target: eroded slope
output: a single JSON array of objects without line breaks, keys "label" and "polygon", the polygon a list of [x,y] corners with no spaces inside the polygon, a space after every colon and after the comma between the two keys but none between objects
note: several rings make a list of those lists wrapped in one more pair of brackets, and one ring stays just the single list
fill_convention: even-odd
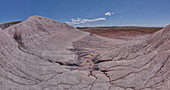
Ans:
[{"label": "eroded slope", "polygon": [[82,32],[66,24],[61,23],[44,17],[37,16],[33,16],[22,22],[15,25],[9,27],[4,30],[0,30],[0,86],[1,90],[67,90],[170,90],[170,69],[169,71],[170,61],[169,57],[170,55],[170,25],[152,35],[144,40],[138,41],[128,41],[116,39],[111,39],[89,34],[89,33]]}]

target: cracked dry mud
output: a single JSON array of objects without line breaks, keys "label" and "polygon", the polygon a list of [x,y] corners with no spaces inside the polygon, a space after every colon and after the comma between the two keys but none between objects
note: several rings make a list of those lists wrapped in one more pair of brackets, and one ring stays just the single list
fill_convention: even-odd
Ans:
[{"label": "cracked dry mud", "polygon": [[138,40],[128,41],[123,40],[106,38],[80,31],[64,23],[61,23],[44,17],[36,16],[32,16],[26,20],[11,26],[1,28],[0,33],[0,90],[170,90],[170,25],[159,31],[142,40]]}]

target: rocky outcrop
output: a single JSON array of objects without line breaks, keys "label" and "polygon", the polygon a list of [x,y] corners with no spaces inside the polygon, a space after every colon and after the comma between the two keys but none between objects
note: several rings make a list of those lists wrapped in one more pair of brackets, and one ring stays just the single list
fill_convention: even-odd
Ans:
[{"label": "rocky outcrop", "polygon": [[19,23],[22,21],[14,21],[16,22],[4,23],[0,23],[0,28],[3,30],[6,28]]},{"label": "rocky outcrop", "polygon": [[66,90],[64,89],[71,90],[170,90],[170,72],[169,68],[170,62],[169,55],[170,57],[170,37],[170,25],[148,37],[144,40],[140,40],[128,41],[123,40],[106,38],[91,34],[80,31],[69,25],[52,20],[48,18],[37,16],[32,16],[26,20],[16,24],[8,27],[0,31],[0,86],[1,90]]}]

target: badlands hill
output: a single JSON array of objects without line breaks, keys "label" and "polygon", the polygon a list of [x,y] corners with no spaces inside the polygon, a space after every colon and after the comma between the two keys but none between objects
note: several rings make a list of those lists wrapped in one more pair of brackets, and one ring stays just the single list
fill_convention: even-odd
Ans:
[{"label": "badlands hill", "polygon": [[99,36],[78,30],[69,25],[52,20],[48,18],[37,16],[32,16],[26,20],[21,22],[6,26],[2,25],[0,27],[1,28],[0,33],[0,89],[3,90],[169,90],[170,88],[170,45],[170,25],[152,34],[152,35],[141,40],[129,40],[131,41],[124,40],[107,38]]},{"label": "badlands hill", "polygon": [[20,21],[13,21],[15,22],[4,23],[0,23],[0,29],[2,29],[2,30],[8,27],[16,24],[22,22]]}]

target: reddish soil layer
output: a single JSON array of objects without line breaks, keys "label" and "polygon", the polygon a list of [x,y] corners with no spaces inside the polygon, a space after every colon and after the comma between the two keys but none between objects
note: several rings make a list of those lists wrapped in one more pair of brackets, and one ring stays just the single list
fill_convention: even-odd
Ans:
[{"label": "reddish soil layer", "polygon": [[161,27],[103,27],[95,28],[91,27],[93,28],[85,27],[81,28],[79,27],[78,29],[83,31],[90,32],[94,34],[100,35],[101,36],[114,38],[125,39],[129,39],[130,37],[134,37],[146,35],[149,35],[163,28]]}]

